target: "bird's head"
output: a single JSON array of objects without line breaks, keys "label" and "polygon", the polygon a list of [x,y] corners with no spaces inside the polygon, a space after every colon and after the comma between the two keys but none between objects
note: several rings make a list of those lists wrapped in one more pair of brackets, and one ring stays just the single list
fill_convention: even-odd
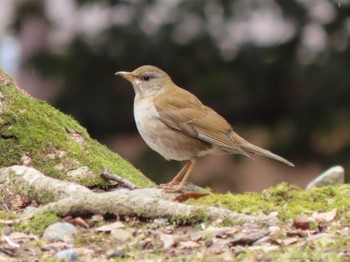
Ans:
[{"label": "bird's head", "polygon": [[135,91],[136,98],[141,98],[150,96],[164,93],[168,89],[174,85],[169,75],[160,69],[154,66],[149,65],[145,65],[138,68],[131,72],[122,71],[116,72],[116,75],[120,76],[126,79],[131,82]]}]

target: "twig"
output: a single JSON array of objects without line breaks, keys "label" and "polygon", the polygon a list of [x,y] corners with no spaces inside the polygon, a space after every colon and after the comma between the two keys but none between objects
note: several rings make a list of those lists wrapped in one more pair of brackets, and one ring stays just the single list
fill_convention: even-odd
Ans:
[{"label": "twig", "polygon": [[123,185],[128,188],[132,190],[137,189],[139,188],[134,184],[128,180],[117,175],[112,173],[111,174],[109,170],[106,166],[103,170],[103,171],[100,176],[105,179],[114,181],[118,183],[119,184]]},{"label": "twig", "polygon": [[8,236],[4,236],[4,238],[8,245],[15,248],[19,248],[20,246],[20,245],[12,241],[10,237]]},{"label": "twig", "polygon": [[8,251],[5,249],[0,247],[0,252],[1,252],[11,257],[15,257],[15,254],[11,253],[13,252]]},{"label": "twig", "polygon": [[27,214],[29,215],[26,215],[20,218],[14,219],[0,219],[0,224],[11,225],[18,223],[20,223],[26,220],[32,219],[34,216],[33,214],[29,213]]}]

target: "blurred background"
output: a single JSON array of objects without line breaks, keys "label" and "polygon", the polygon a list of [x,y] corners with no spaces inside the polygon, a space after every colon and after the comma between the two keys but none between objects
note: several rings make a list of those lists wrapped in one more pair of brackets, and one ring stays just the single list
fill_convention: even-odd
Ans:
[{"label": "blurred background", "polygon": [[323,0],[238,0],[234,1],[136,0],[125,1],[109,0],[0,0],[0,66],[15,78],[21,87],[33,96],[46,101],[78,120],[93,137],[124,157],[157,183],[167,182],[174,176],[184,163],[166,161],[147,147],[138,134],[133,117],[133,90],[130,84],[114,75],[118,70],[132,70],[141,65],[148,64],[156,65],[169,73],[176,84],[189,90],[227,119],[241,136],[258,145],[269,149],[295,163],[296,167],[292,168],[271,160],[260,158],[256,161],[239,156],[208,156],[199,160],[190,180],[197,184],[210,187],[216,192],[232,192],[259,191],[283,181],[303,186],[328,167],[339,164],[350,170],[350,0],[331,1]]}]

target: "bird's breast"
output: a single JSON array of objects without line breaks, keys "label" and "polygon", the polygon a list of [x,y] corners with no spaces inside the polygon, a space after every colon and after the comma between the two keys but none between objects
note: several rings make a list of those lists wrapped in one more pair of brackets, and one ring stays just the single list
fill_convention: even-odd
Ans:
[{"label": "bird's breast", "polygon": [[182,161],[198,157],[206,154],[210,146],[196,138],[184,134],[180,131],[173,129],[162,122],[160,118],[159,114],[152,101],[148,99],[140,99],[134,101],[134,116],[137,128],[141,136],[147,145],[167,159]]}]

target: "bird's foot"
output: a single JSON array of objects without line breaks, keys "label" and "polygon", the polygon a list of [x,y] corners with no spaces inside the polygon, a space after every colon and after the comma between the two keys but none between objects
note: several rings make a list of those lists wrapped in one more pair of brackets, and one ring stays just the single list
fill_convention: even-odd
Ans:
[{"label": "bird's foot", "polygon": [[171,193],[183,193],[184,191],[184,185],[181,185],[181,183],[176,183],[172,182],[174,183],[161,184],[157,186],[159,188],[164,190],[164,192]]}]

